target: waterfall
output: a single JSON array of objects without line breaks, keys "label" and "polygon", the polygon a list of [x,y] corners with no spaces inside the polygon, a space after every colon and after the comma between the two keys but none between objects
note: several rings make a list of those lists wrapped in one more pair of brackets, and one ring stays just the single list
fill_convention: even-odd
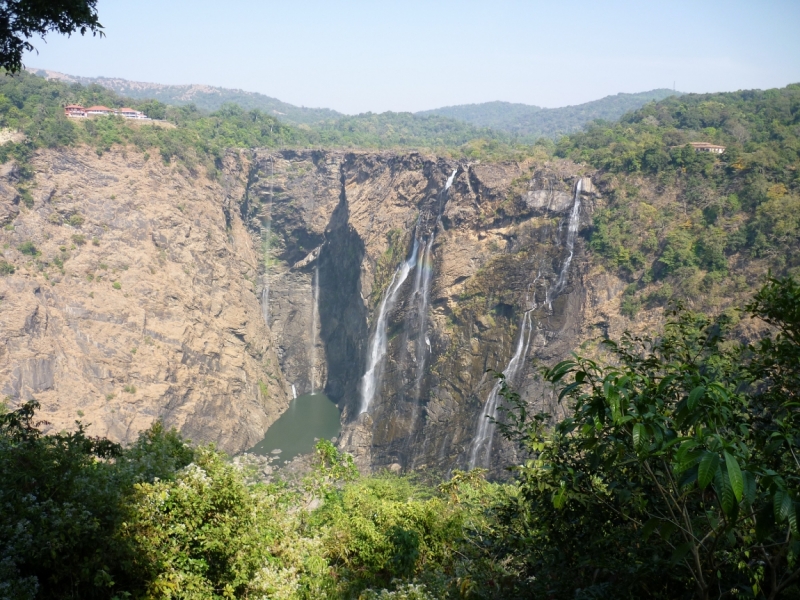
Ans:
[{"label": "waterfall", "polygon": [[361,404],[360,413],[367,412],[372,401],[376,394],[380,381],[383,360],[387,352],[388,339],[387,334],[387,326],[388,314],[394,306],[400,289],[417,262],[418,240],[415,239],[412,251],[408,259],[397,268],[380,304],[374,332],[370,344],[367,369],[361,380]]},{"label": "waterfall", "polygon": [[[499,379],[492,388],[478,423],[477,431],[472,444],[469,464],[472,469],[481,464],[488,466],[490,459],[495,425],[493,421],[497,416],[497,411],[501,383]],[[582,178],[576,181],[573,204],[569,219],[565,244],[567,253],[555,284],[545,289],[545,303],[552,311],[552,302],[565,287],[574,253],[574,243],[579,228],[582,185]],[[533,287],[533,298],[526,297],[526,310],[521,320],[519,336],[515,352],[503,373],[507,382],[512,383],[522,367],[529,348],[532,335],[532,319],[531,314],[538,306],[536,299],[536,284],[541,276],[541,269],[529,287],[529,292]]]},{"label": "waterfall", "polygon": [[295,385],[293,384],[291,384],[293,399],[295,399],[297,398],[297,394]]},{"label": "waterfall", "polygon": [[580,214],[582,183],[582,178],[579,178],[576,184],[575,189],[573,205],[570,216],[566,240],[566,246],[568,254],[563,263],[557,280],[555,284],[552,288],[548,288],[546,294],[546,303],[550,309],[552,301],[563,289],[566,284],[569,270],[574,254],[574,245],[575,239],[580,223]]},{"label": "waterfall", "polygon": [[[497,416],[497,410],[501,381],[497,380],[490,393],[485,405],[485,409],[479,420],[476,434],[472,445],[469,464],[470,468],[474,468],[480,463],[487,466],[490,458],[495,426],[493,421]],[[519,336],[515,352],[503,373],[507,382],[512,383],[522,367],[530,345],[532,330],[532,321],[531,314],[532,310],[528,310],[523,315],[520,326]]]},{"label": "waterfall", "polygon": [[267,208],[267,214],[262,227],[264,272],[262,277],[261,302],[261,311],[265,324],[269,325],[269,276],[268,274],[270,259],[271,223],[271,215],[273,199],[274,159],[274,157],[270,157],[271,161],[270,190]]},{"label": "waterfall", "polygon": [[315,373],[317,362],[317,355],[316,348],[317,342],[316,338],[317,332],[317,324],[319,312],[319,266],[316,264],[314,270],[312,289],[312,296],[311,335],[309,376],[311,391],[313,395],[315,392]]},{"label": "waterfall", "polygon": [[433,274],[433,267],[431,254],[435,239],[435,231],[429,240],[421,251],[421,259],[417,266],[417,272],[420,276],[421,282],[421,288],[417,297],[418,303],[418,314],[419,330],[416,345],[416,365],[415,398],[420,400],[422,383],[427,356],[430,350],[430,341],[427,335],[427,316],[431,285]]},{"label": "waterfall", "polygon": [[415,298],[417,298],[418,331],[416,345],[416,360],[415,399],[420,399],[426,361],[430,350],[430,342],[427,332],[428,311],[431,285],[433,276],[433,269],[432,250],[434,245],[436,234],[441,223],[441,218],[449,190],[453,183],[458,171],[456,167],[447,179],[444,187],[440,194],[436,222],[429,238],[425,243],[421,252],[421,258],[417,265],[417,281],[421,281],[421,288],[417,286]]}]

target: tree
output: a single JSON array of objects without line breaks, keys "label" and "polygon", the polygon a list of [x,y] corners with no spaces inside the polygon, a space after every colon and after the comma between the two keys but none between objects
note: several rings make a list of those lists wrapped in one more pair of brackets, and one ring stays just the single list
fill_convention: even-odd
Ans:
[{"label": "tree", "polygon": [[516,552],[542,593],[576,597],[625,596],[677,598],[692,594],[699,599],[731,596],[780,599],[800,582],[798,514],[800,510],[800,464],[794,450],[800,440],[797,395],[800,349],[800,287],[792,279],[770,280],[747,309],[777,329],[757,345],[743,346],[726,339],[727,322],[677,309],[660,339],[625,337],[619,343],[605,342],[613,357],[610,366],[577,356],[543,372],[545,379],[560,388],[560,399],[570,407],[571,415],[547,432],[545,414],[531,418],[517,395],[506,388],[502,391],[512,407],[503,433],[518,441],[532,458],[518,469],[522,501],[510,509],[504,538],[520,540]]},{"label": "tree", "polygon": [[22,52],[36,50],[28,40],[35,35],[43,37],[51,31],[69,36],[78,30],[82,36],[91,31],[94,36],[103,36],[102,26],[98,21],[96,8],[97,0],[1,0],[0,5],[0,68],[4,68],[10,73],[17,73],[23,68],[22,59]]}]

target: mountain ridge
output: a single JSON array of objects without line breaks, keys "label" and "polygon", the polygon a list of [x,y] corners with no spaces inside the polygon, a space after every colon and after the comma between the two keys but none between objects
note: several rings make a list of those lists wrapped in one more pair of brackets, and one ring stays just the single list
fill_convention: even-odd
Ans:
[{"label": "mountain ridge", "polygon": [[626,113],[640,108],[651,101],[659,101],[671,96],[680,96],[684,93],[663,88],[636,93],[619,93],[585,103],[554,108],[547,108],[519,103],[496,101],[474,104],[453,105],[414,113],[418,116],[436,115],[458,120],[479,127],[484,127],[506,132],[524,138],[534,140],[540,137],[556,138],[580,130],[587,124],[598,119],[614,121],[620,118]]},{"label": "mountain ridge", "polygon": [[214,112],[226,104],[233,103],[246,110],[259,109],[285,122],[296,125],[314,125],[342,121],[373,120],[375,116],[386,116],[390,119],[407,114],[419,118],[443,117],[484,130],[491,129],[532,142],[541,137],[556,139],[562,135],[581,130],[585,125],[596,119],[617,120],[625,113],[640,108],[648,102],[682,94],[669,89],[659,89],[636,93],[621,93],[585,103],[555,108],[545,108],[537,106],[503,101],[446,106],[417,112],[405,111],[368,112],[350,116],[328,108],[312,108],[293,105],[260,93],[201,84],[188,84],[174,85],[134,81],[116,77],[88,77],[71,75],[48,69],[31,69],[32,73],[45,79],[87,86],[98,85],[135,100],[154,99],[168,105],[181,106],[192,104],[203,110]]}]

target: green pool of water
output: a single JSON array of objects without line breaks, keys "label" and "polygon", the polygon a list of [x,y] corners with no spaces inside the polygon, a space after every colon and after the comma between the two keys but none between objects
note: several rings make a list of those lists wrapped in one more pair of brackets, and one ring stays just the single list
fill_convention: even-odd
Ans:
[{"label": "green pool of water", "polygon": [[249,452],[261,455],[269,455],[274,449],[281,449],[280,462],[290,460],[300,454],[312,452],[316,438],[332,439],[340,434],[340,412],[337,406],[323,394],[306,394],[292,400],[287,410],[271,425],[262,441],[255,445]]}]

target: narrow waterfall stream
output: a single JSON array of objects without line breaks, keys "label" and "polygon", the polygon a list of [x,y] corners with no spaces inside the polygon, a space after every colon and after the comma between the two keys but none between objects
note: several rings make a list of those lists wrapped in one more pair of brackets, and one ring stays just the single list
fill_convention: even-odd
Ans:
[{"label": "narrow waterfall stream", "polygon": [[[469,464],[470,468],[481,466],[488,466],[490,460],[498,406],[501,383],[499,379],[493,387],[480,414],[476,433],[471,446]],[[580,215],[582,179],[578,178],[575,188],[572,208],[570,214],[565,245],[567,252],[556,281],[552,287],[547,287],[545,293],[545,304],[552,312],[552,302],[563,290],[566,285],[570,267],[574,254],[574,243],[580,224]],[[519,335],[515,352],[503,373],[507,382],[513,383],[525,361],[533,332],[533,321],[531,314],[537,307],[535,286],[541,276],[541,270],[531,284],[533,291],[532,303],[526,299],[528,306],[521,319]]]},{"label": "narrow waterfall stream", "polygon": [[438,197],[435,206],[435,223],[426,240],[422,239],[418,229],[415,235],[413,247],[409,257],[398,267],[380,304],[374,332],[371,339],[366,371],[360,383],[361,397],[361,413],[367,412],[378,392],[380,386],[384,360],[387,354],[387,327],[388,317],[397,302],[400,290],[412,270],[416,270],[410,297],[416,301],[417,315],[417,336],[414,343],[415,353],[415,400],[419,400],[427,357],[430,345],[427,333],[428,310],[433,273],[432,250],[437,232],[441,224],[441,218],[447,198],[448,192],[458,172],[457,168],[452,171]]},{"label": "narrow waterfall stream", "polygon": [[552,288],[548,288],[546,294],[546,303],[552,311],[552,301],[563,289],[566,284],[569,270],[574,254],[574,245],[575,239],[580,223],[580,213],[582,185],[582,178],[578,178],[575,188],[573,204],[568,225],[567,237],[565,243],[568,253],[560,271],[559,276],[555,284]]},{"label": "narrow waterfall stream", "polygon": [[361,404],[360,413],[367,412],[372,401],[376,394],[382,373],[383,361],[386,355],[388,342],[387,333],[387,321],[389,313],[396,303],[399,291],[411,271],[417,263],[418,241],[415,239],[412,251],[408,259],[401,264],[395,272],[381,302],[373,336],[370,345],[368,357],[367,369],[361,380]]},{"label": "narrow waterfall stream", "polygon": [[[492,419],[496,419],[501,382],[498,378],[487,399],[484,412],[479,420],[477,432],[472,445],[469,464],[471,469],[481,465],[488,465],[491,453],[495,424]],[[531,316],[532,310],[527,310],[523,315],[519,329],[519,335],[515,352],[503,373],[507,382],[513,383],[523,364],[529,348],[532,335],[532,320]]]}]

